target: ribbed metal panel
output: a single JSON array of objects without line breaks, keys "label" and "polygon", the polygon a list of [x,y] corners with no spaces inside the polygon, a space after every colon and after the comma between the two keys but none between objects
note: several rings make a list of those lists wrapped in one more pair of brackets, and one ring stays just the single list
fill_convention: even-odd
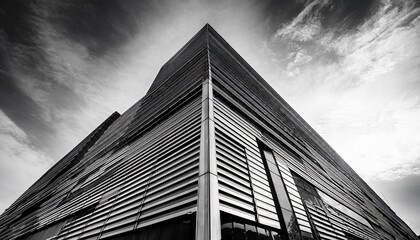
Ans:
[{"label": "ribbed metal panel", "polygon": [[139,101],[132,106],[127,110],[109,127],[109,131],[106,131],[104,134],[90,150],[82,161],[87,165],[91,162],[107,153],[112,152],[117,144],[118,144],[122,136],[123,136],[134,117],[137,111],[141,106],[143,98],[139,100]]},{"label": "ribbed metal panel", "polygon": [[[77,239],[103,238],[112,236],[183,215],[196,211],[201,109],[201,99],[197,93],[197,97],[191,100],[165,121],[131,144],[114,152],[109,152],[78,171],[73,169],[56,189],[54,195],[48,195],[46,200],[40,199],[41,205],[36,206],[38,210],[26,214],[21,222],[14,222],[14,226],[3,233],[2,238],[9,239],[28,233],[61,219],[63,223],[56,233],[58,239]],[[28,240],[41,233],[33,233]],[[85,163],[81,162],[77,166],[83,167]],[[8,232],[15,234],[7,236]],[[113,130],[118,131],[118,127]]]},{"label": "ribbed metal panel", "polygon": [[236,114],[220,101],[217,99],[214,100],[214,111],[216,131],[216,145],[218,165],[220,201],[220,209],[231,214],[251,220],[257,219],[259,223],[273,227],[280,228],[279,220],[273,198],[259,150],[256,140],[257,130]]},{"label": "ribbed metal panel", "polygon": [[290,200],[292,208],[297,220],[298,225],[300,230],[309,234],[312,235],[311,227],[309,221],[307,214],[300,195],[297,188],[289,168],[285,163],[288,158],[281,154],[275,152],[275,158],[283,180],[283,182],[286,188],[288,196]]},{"label": "ribbed metal panel", "polygon": [[217,160],[219,184],[219,192],[221,209],[225,211],[253,221],[255,221],[255,211],[254,202],[250,180],[249,172],[245,152],[245,148],[233,139],[217,129],[216,132],[216,146]]},{"label": "ribbed metal panel", "polygon": [[114,113],[62,159],[48,171],[32,186],[11,206],[1,215],[0,222],[0,237],[6,239],[11,239],[15,237],[37,229],[45,227],[48,224],[56,221],[56,219],[49,217],[50,212],[60,201],[63,196],[60,192],[63,188],[68,190],[69,183],[65,181],[70,174],[70,170],[80,162],[89,150],[115,120],[119,117],[119,113]]},{"label": "ribbed metal panel", "polygon": [[161,88],[166,82],[173,81],[174,75],[178,74],[184,70],[187,65],[197,61],[197,53],[201,53],[204,48],[206,52],[208,32],[207,31],[207,27],[204,27],[196,34],[170,59],[163,65],[159,72],[148,91],[147,94],[150,94],[160,89],[159,91],[165,91]]},{"label": "ribbed metal panel", "polygon": [[[221,96],[225,101],[230,103],[261,131],[263,132],[261,140],[270,139],[271,147],[286,158],[286,163],[291,170],[342,204],[347,206],[353,211],[371,221],[385,231],[389,232],[397,237],[408,238],[414,237],[412,232],[367,185],[333,150],[264,80],[214,31],[210,28],[209,43],[212,76],[215,92]],[[377,220],[372,216],[381,216]]]},{"label": "ribbed metal panel", "polygon": [[[198,97],[163,123],[134,142],[130,146],[111,155],[105,162],[106,169],[102,175],[112,171],[112,174],[90,191],[85,193],[86,197],[82,201],[89,201],[89,197],[95,199],[95,193],[104,193],[97,195],[96,206],[92,212],[67,224],[59,234],[58,239],[88,238],[95,237],[105,238],[158,222],[196,211],[198,166],[201,107]],[[68,203],[72,205],[78,205],[75,200]]]},{"label": "ribbed metal panel", "polygon": [[198,34],[188,43],[170,60],[162,68],[148,92],[142,99],[141,107],[137,109],[137,111],[123,137],[122,138],[120,145],[124,145],[142,134],[158,122],[163,120],[172,111],[183,102],[190,97],[191,94],[201,88],[203,79],[208,75],[208,65],[207,36],[203,31],[203,34]]}]

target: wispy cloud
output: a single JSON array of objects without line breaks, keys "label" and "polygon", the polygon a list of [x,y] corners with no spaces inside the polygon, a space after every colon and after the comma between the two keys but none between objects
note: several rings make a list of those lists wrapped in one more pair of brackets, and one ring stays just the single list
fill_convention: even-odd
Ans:
[{"label": "wispy cloud", "polygon": [[[58,159],[115,110],[123,111],[144,94],[147,88],[147,83],[151,82],[159,67],[141,69],[142,63],[135,58],[143,59],[141,55],[125,47],[135,36],[138,20],[130,14],[123,14],[130,10],[129,6],[120,4],[94,6],[94,3],[87,3],[83,6],[75,3],[52,3],[44,0],[30,6],[18,1],[9,7],[8,13],[21,9],[20,15],[5,17],[19,19],[15,24],[22,29],[0,31],[0,37],[6,49],[1,49],[5,57],[4,63],[0,67],[7,80],[1,83],[0,96],[0,107],[5,110],[5,114],[24,131],[34,146],[48,152],[53,158]],[[97,8],[98,13],[107,19],[85,13],[86,8]],[[122,8],[123,13],[115,15],[112,8]],[[28,37],[31,41],[24,41],[15,36]],[[26,28],[31,30],[28,33],[22,30]],[[71,19],[66,9],[72,13]],[[79,29],[72,25],[81,25]]]},{"label": "wispy cloud", "polygon": [[[326,139],[362,176],[368,179],[394,179],[420,173],[418,169],[420,136],[414,132],[420,132],[420,78],[420,49],[417,45],[420,40],[419,8],[412,2],[381,2],[373,11],[373,15],[354,29],[350,29],[326,28],[322,26],[325,16],[320,13],[335,6],[330,1],[313,1],[292,21],[278,30],[274,35],[271,43],[272,51],[276,51],[277,43],[281,41],[292,42],[292,47],[285,70],[288,76],[280,76],[282,86],[291,91],[280,91],[291,99],[291,103]],[[318,51],[313,51],[314,45]]]},{"label": "wispy cloud", "polygon": [[292,22],[281,28],[277,32],[274,36],[274,38],[286,37],[293,40],[304,42],[312,39],[322,31],[321,20],[319,13],[319,10],[329,5],[329,1],[321,0],[310,1],[305,7],[293,20]]},{"label": "wispy cloud", "polygon": [[[2,175],[0,189],[7,197],[0,196],[0,207],[5,207],[46,171],[53,161],[57,161],[115,110],[122,112],[144,95],[162,65],[197,31],[207,22],[229,22],[225,31],[235,34],[228,35],[244,39],[244,26],[238,27],[241,22],[248,21],[252,23],[256,4],[248,3],[239,8],[233,3],[214,4],[209,2],[188,1],[177,5],[167,1],[115,2],[111,3],[78,1],[72,2],[63,2],[39,1],[29,4],[24,1],[17,0],[0,6],[0,17],[6,21],[0,23],[0,103],[2,128],[15,132],[2,132],[0,138],[2,145],[0,160]],[[30,177],[20,177],[28,173],[31,168]],[[12,191],[10,182],[16,191]]]},{"label": "wispy cloud", "polygon": [[53,161],[47,154],[36,149],[30,142],[26,134],[20,129],[0,110],[0,190],[1,188],[0,195],[0,212],[7,208],[16,198],[20,194],[21,194],[47,170],[52,165]]}]

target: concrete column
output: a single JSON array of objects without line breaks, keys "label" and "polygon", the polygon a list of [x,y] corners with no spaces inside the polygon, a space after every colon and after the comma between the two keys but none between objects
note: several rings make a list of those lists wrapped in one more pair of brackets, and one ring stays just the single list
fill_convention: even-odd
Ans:
[{"label": "concrete column", "polygon": [[207,79],[203,82],[202,103],[202,112],[201,131],[199,172],[198,195],[198,204],[196,226],[196,240],[216,240],[221,239],[221,232],[220,217],[219,202],[218,183],[215,140],[215,132],[213,108],[213,92],[211,79]]}]

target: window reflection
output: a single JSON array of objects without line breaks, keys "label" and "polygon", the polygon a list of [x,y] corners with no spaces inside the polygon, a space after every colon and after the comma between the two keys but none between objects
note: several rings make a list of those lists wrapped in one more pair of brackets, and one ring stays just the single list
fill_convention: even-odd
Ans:
[{"label": "window reflection", "polygon": [[289,199],[284,187],[283,183],[280,177],[276,176],[273,176],[272,180],[276,191],[278,202],[279,200],[280,207],[285,208],[289,210],[291,210],[291,207]]},{"label": "window reflection", "polygon": [[233,231],[233,224],[231,215],[223,214],[221,216],[221,229],[222,239],[232,239],[233,234],[232,229]]},{"label": "window reflection", "polygon": [[246,220],[223,212],[221,214],[221,224],[222,240],[264,240],[281,239],[278,230],[273,229],[269,227],[261,225],[257,223]]},{"label": "window reflection", "polygon": [[270,240],[270,231],[267,230],[259,227],[257,228],[258,234],[258,239],[261,240]]},{"label": "window reflection", "polygon": [[267,161],[272,163],[275,164],[275,161],[271,151],[270,151],[266,149],[262,150],[264,151],[264,155]]},{"label": "window reflection", "polygon": [[280,234],[277,232],[275,232],[271,231],[271,235],[273,240],[281,240]]},{"label": "window reflection", "polygon": [[193,240],[195,237],[195,214],[193,214],[188,216],[159,223],[158,224],[139,229],[130,233],[113,236],[106,239],[113,240],[123,240],[127,239],[146,240]]},{"label": "window reflection", "polygon": [[245,225],[242,223],[234,222],[233,225],[233,238],[236,239],[246,239]]},{"label": "window reflection", "polygon": [[361,223],[367,226],[372,228],[372,227],[367,221],[367,220],[352,210],[348,208],[334,199],[329,196],[321,191],[319,191],[319,194],[330,212],[333,212],[335,209],[335,212],[339,211],[351,217]]},{"label": "window reflection", "polygon": [[304,200],[306,204],[322,207],[322,201],[315,187],[311,184],[307,182],[303,179],[297,175],[293,175],[294,179],[300,195],[303,200]]},{"label": "window reflection", "polygon": [[255,226],[247,224],[246,225],[246,231],[247,239],[252,240],[257,240],[258,238],[257,230]]}]

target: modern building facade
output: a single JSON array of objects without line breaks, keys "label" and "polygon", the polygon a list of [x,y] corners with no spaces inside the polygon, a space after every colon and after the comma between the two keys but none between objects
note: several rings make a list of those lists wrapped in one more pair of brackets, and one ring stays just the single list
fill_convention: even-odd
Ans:
[{"label": "modern building facade", "polygon": [[163,66],[146,95],[123,114],[114,113],[68,154],[49,170],[0,216],[0,239],[139,239],[143,240],[208,239],[280,239],[284,240],[307,239],[387,239],[418,239],[412,231],[338,155],[210,26],[206,25],[174,56]]}]

